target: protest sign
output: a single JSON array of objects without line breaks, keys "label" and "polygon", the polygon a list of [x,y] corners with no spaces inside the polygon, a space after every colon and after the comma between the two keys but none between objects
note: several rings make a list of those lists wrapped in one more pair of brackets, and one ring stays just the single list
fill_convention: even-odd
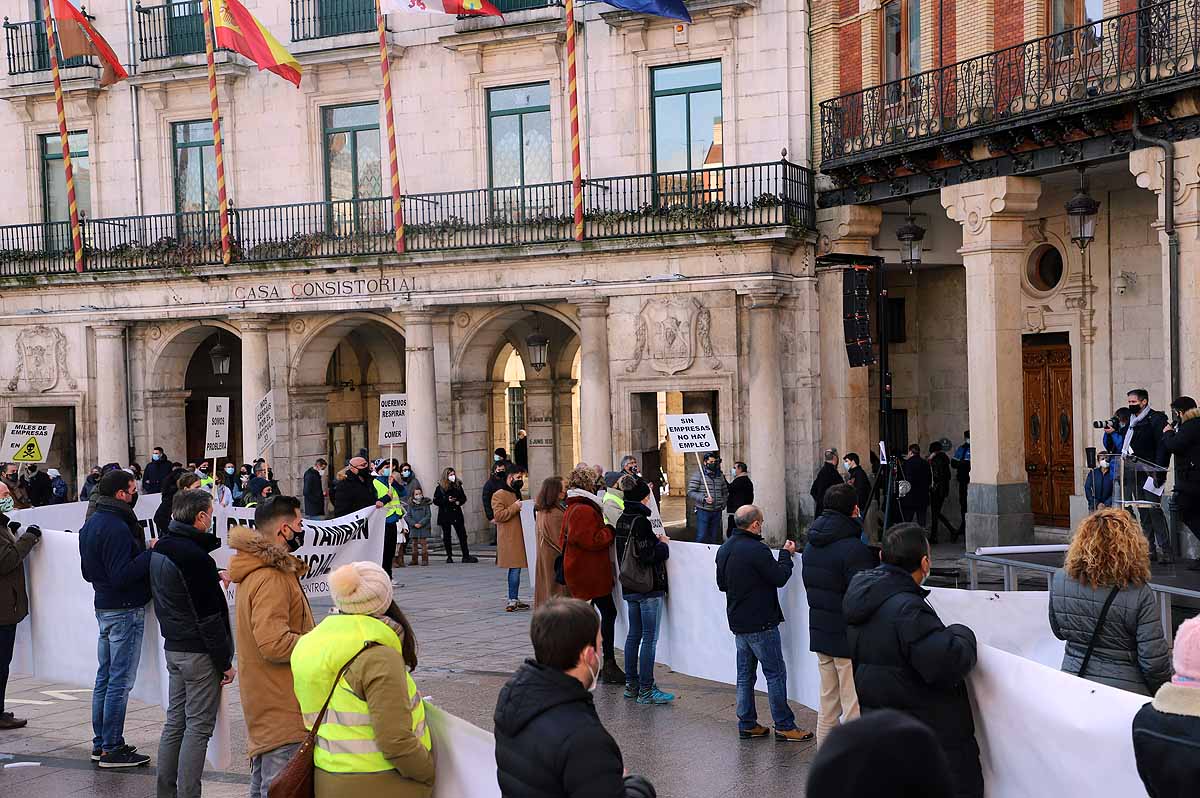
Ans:
[{"label": "protest sign", "polygon": [[275,443],[276,435],[276,425],[273,390],[267,393],[259,402],[256,408],[256,449],[259,456],[265,455],[268,449]]},{"label": "protest sign", "polygon": [[381,394],[379,405],[380,409],[379,420],[379,438],[378,442],[380,446],[393,446],[407,441],[407,395],[403,393],[396,394]]},{"label": "protest sign", "polygon": [[679,453],[717,451],[718,445],[707,413],[698,414],[666,415],[667,430],[671,445]]},{"label": "protest sign", "polygon": [[229,416],[230,399],[223,397],[209,397],[206,421],[206,427],[205,460],[228,455]]},{"label": "protest sign", "polygon": [[0,446],[0,461],[22,463],[46,463],[46,457],[49,452],[55,426],[54,424],[11,422],[6,425],[2,446]]}]

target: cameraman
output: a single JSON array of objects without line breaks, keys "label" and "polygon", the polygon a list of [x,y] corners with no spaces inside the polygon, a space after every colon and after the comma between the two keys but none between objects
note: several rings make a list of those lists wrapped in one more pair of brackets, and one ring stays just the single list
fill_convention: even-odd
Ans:
[{"label": "cameraman", "polygon": [[[1149,393],[1144,389],[1137,388],[1127,392],[1128,409],[1131,415],[1129,427],[1122,446],[1122,455],[1161,466],[1166,464],[1167,456],[1162,447],[1163,430],[1169,425],[1166,414],[1151,408],[1149,404]],[[1126,462],[1123,477],[1123,489],[1126,500],[1135,498],[1151,506],[1139,508],[1141,524],[1149,545],[1151,561],[1169,565],[1173,562],[1166,520],[1161,505],[1162,497],[1144,488],[1147,471],[1138,471],[1135,462]],[[1165,472],[1150,474],[1156,486],[1161,487],[1165,481]]]},{"label": "cameraman", "polygon": [[1115,454],[1121,453],[1125,436],[1127,435],[1130,419],[1130,412],[1128,406],[1116,409],[1113,418],[1103,425],[1104,432],[1103,439],[1104,451]]},{"label": "cameraman", "polygon": [[[1170,404],[1176,421],[1163,429],[1162,444],[1165,451],[1175,456],[1176,477],[1173,498],[1180,518],[1194,536],[1200,537],[1200,411],[1195,400],[1187,396],[1180,396]],[[1187,566],[1187,570],[1200,572],[1200,558]]]}]

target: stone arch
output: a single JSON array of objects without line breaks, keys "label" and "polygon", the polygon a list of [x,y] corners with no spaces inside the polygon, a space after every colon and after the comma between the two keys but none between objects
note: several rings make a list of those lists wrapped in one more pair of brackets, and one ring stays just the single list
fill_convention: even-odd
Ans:
[{"label": "stone arch", "polygon": [[551,339],[551,361],[548,365],[549,375],[570,378],[569,360],[565,371],[560,369],[561,359],[560,354],[565,348],[578,347],[579,333],[578,320],[559,308],[540,304],[517,304],[497,308],[483,315],[469,330],[452,355],[451,378],[455,383],[466,383],[498,379],[495,375],[496,363],[505,345],[511,345],[528,365],[528,353],[525,346],[525,338],[534,331],[534,316],[541,316],[541,331]]},{"label": "stone arch", "polygon": [[[152,355],[146,381],[147,391],[178,391],[183,389],[188,367],[198,347],[217,331],[227,332],[235,341],[240,341],[240,333],[236,326],[226,321],[217,319],[202,319],[181,324],[168,334],[159,328],[162,335],[157,345],[151,348]],[[153,341],[153,331],[150,337]]]},{"label": "stone arch", "polygon": [[[381,383],[403,384],[405,370],[404,329],[387,315],[367,312],[351,312],[332,315],[312,328],[295,350],[290,370],[292,386],[324,385],[326,371],[334,350],[348,337],[355,337],[355,342],[369,354],[377,366]],[[364,330],[384,333],[380,335],[362,334]]]}]

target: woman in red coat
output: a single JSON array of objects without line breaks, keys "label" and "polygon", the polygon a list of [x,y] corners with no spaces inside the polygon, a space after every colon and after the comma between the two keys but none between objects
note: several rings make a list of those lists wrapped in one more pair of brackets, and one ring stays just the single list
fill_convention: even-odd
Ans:
[{"label": "woman in red coat", "polygon": [[614,530],[604,522],[599,499],[592,491],[596,475],[589,469],[576,468],[568,477],[566,507],[562,524],[563,569],[567,588],[574,598],[590,601],[600,613],[604,661],[599,680],[607,684],[625,684],[625,675],[616,663],[614,651],[614,631],[617,612],[612,595],[615,579],[613,550]]}]

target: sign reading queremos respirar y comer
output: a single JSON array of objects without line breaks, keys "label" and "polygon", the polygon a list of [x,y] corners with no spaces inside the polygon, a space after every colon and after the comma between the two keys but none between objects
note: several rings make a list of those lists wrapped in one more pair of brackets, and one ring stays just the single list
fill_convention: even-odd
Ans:
[{"label": "sign reading queremos respirar y comer", "polygon": [[336,298],[346,297],[379,296],[408,293],[415,290],[415,277],[376,276],[243,285],[237,285],[232,288],[232,298],[237,301]]}]

